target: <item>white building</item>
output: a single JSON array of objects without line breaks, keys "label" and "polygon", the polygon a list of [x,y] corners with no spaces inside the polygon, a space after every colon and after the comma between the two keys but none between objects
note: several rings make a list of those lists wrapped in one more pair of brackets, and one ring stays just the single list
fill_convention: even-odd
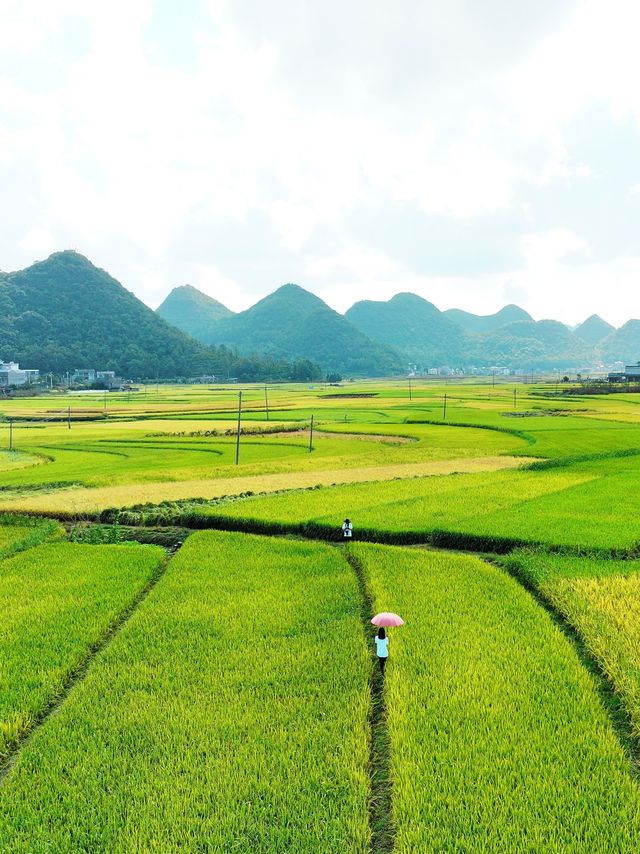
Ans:
[{"label": "white building", "polygon": [[18,363],[12,362],[0,362],[0,387],[19,386],[38,381],[39,377],[39,370],[29,369],[20,369]]}]

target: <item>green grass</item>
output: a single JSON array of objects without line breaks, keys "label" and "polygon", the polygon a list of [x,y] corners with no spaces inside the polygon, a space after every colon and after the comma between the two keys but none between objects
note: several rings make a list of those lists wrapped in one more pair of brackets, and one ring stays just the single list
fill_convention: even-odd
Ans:
[{"label": "green grass", "polygon": [[70,676],[74,673],[120,614],[156,571],[164,552],[156,547],[85,546],[67,543],[53,543],[39,546],[0,562],[0,611],[2,618],[0,629],[0,761],[34,724],[42,713],[59,697]]},{"label": "green grass", "polygon": [[584,669],[569,642],[550,618],[512,578],[475,558],[355,543],[349,548],[363,566],[376,610],[395,610],[405,618],[406,626],[391,631],[385,690],[390,738],[396,852],[495,852],[520,854],[546,852],[636,852],[640,843],[640,794],[591,676]]},{"label": "green grass", "polygon": [[162,851],[279,852],[366,852],[368,847],[367,725],[369,660],[361,629],[359,598],[355,578],[339,553],[328,546],[204,532],[190,537],[161,580],[106,650],[95,660],[85,680],[76,686],[56,716],[48,719],[23,749],[9,780],[0,791],[0,850],[7,852],[84,851],[101,852]]}]

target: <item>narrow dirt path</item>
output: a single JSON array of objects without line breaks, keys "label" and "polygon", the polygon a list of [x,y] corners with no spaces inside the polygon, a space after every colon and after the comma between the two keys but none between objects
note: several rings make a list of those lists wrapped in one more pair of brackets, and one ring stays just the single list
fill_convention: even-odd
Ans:
[{"label": "narrow dirt path", "polygon": [[371,658],[370,686],[371,692],[371,708],[369,721],[370,731],[370,752],[368,769],[370,780],[370,793],[369,819],[371,834],[370,854],[388,854],[393,851],[395,834],[392,817],[392,806],[391,755],[384,692],[384,678],[375,659],[372,642],[373,633],[370,621],[374,613],[374,606],[361,564],[353,554],[346,548],[343,553],[346,560],[352,569],[356,577],[362,601],[361,618]]}]

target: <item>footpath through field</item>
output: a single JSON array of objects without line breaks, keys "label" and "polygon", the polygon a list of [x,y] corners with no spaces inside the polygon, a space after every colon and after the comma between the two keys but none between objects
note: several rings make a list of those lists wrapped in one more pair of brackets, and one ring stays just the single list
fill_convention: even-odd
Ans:
[{"label": "footpath through field", "polygon": [[182,481],[167,481],[94,488],[75,488],[29,496],[0,499],[0,510],[67,516],[95,513],[110,507],[128,507],[140,504],[201,498],[210,499],[241,494],[246,492],[265,493],[324,485],[345,484],[457,473],[482,472],[521,467],[534,461],[531,457],[494,456],[438,460],[415,463],[322,470]]}]

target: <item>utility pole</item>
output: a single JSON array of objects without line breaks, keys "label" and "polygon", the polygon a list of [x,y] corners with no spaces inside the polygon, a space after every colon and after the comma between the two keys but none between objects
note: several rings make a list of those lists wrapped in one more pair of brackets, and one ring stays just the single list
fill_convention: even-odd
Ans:
[{"label": "utility pole", "polygon": [[13,449],[13,420],[11,417],[9,420],[9,450],[12,451]]},{"label": "utility pole", "polygon": [[238,396],[238,413],[237,430],[236,453],[235,464],[238,465],[239,463],[240,439],[241,425],[242,399],[242,391],[239,391]]},{"label": "utility pole", "polygon": [[69,404],[67,416],[68,424],[68,428],[70,431],[71,427],[71,408]]},{"label": "utility pole", "polygon": [[495,370],[493,370],[492,373],[492,388],[495,388]]},{"label": "utility pole", "polygon": [[267,386],[265,382],[264,394],[265,392],[265,402],[266,416],[266,420],[269,421],[269,414],[268,397]]},{"label": "utility pole", "polygon": [[444,396],[443,411],[443,420],[446,420],[447,404],[447,395],[445,392]]},{"label": "utility pole", "polygon": [[517,390],[518,389],[514,388],[513,403],[513,408],[516,409],[517,401]]},{"label": "utility pole", "polygon": [[409,378],[409,396],[410,402],[412,399],[412,389],[411,378]]},{"label": "utility pole", "polygon": [[310,428],[310,433],[309,452],[311,453],[313,449],[313,438],[314,420],[314,416],[312,413],[311,417]]},{"label": "utility pole", "polygon": [[106,417],[107,409],[107,392],[105,389],[104,396],[104,413]]}]

